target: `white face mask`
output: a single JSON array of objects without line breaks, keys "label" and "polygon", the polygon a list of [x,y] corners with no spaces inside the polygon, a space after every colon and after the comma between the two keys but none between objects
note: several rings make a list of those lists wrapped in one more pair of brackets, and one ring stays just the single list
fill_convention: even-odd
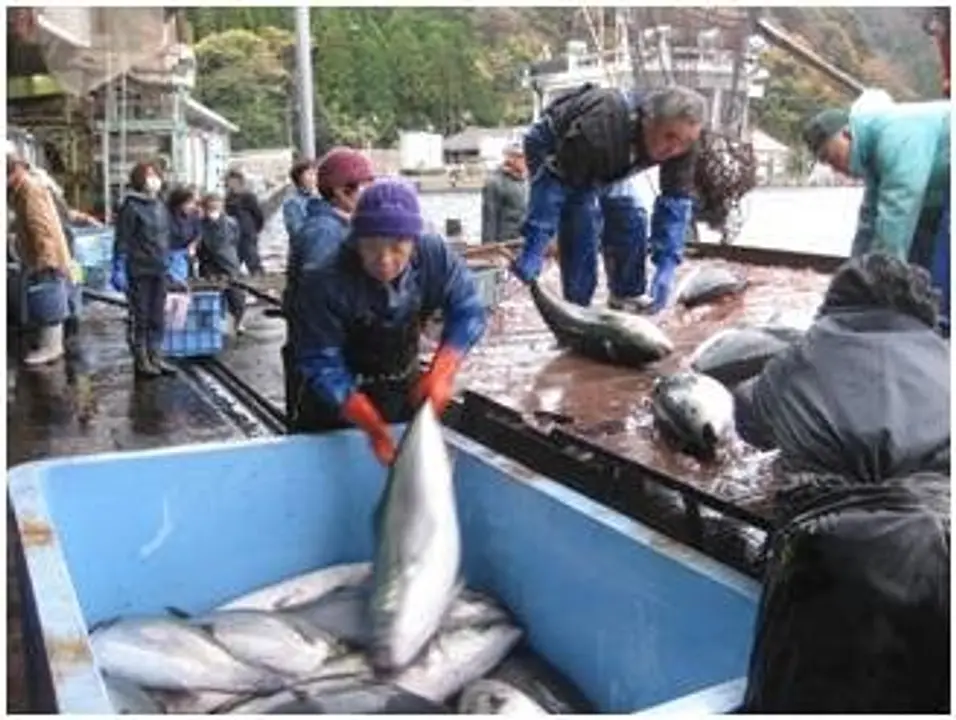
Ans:
[{"label": "white face mask", "polygon": [[146,180],[145,186],[148,193],[153,194],[157,194],[160,190],[162,185],[162,181],[158,177],[154,175],[150,175]]},{"label": "white face mask", "polygon": [[208,214],[208,218],[213,222],[217,221],[221,217],[221,213],[219,212],[213,212]]}]

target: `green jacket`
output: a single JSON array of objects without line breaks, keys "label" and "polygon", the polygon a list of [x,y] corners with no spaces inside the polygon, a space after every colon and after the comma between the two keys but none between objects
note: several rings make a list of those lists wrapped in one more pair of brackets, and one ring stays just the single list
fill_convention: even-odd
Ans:
[{"label": "green jacket", "polygon": [[865,180],[866,187],[852,249],[852,256],[873,252],[883,252],[908,262],[918,226],[927,222],[935,223],[949,192],[950,150],[950,100],[919,103],[903,103],[851,112],[849,126],[851,136],[850,173]]},{"label": "green jacket", "polygon": [[484,186],[482,192],[482,226],[481,233],[482,243],[501,242],[520,238],[520,230],[527,208],[527,183],[516,179],[499,168],[493,173]]}]

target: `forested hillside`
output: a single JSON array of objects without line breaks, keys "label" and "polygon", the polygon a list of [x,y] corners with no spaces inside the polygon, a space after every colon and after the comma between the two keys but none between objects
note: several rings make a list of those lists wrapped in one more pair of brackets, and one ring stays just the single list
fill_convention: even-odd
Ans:
[{"label": "forested hillside", "polygon": [[[530,94],[520,86],[521,69],[548,45],[557,54],[569,38],[590,39],[581,13],[571,8],[311,8],[314,77],[320,129],[340,143],[389,145],[401,129],[429,128],[448,134],[468,125],[502,125],[525,122],[531,113]],[[198,94],[200,99],[239,124],[243,131],[234,144],[239,148],[285,145],[294,140],[294,20],[292,8],[257,7],[231,9],[208,7],[187,9],[200,68]],[[886,88],[897,99],[935,96],[938,91],[938,62],[928,38],[920,31],[921,10],[909,8],[773,8],[768,13],[779,25],[801,37],[845,71]],[[762,128],[786,142],[796,142],[802,118],[824,103],[847,101],[818,77],[777,50],[769,50],[761,60],[772,74],[766,98],[754,103],[753,117]],[[661,9],[652,20],[680,25],[685,10]]]}]

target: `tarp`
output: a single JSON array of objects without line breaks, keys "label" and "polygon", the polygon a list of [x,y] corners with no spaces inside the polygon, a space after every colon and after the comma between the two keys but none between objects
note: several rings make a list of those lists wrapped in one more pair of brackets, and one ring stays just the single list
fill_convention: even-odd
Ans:
[{"label": "tarp", "polygon": [[158,58],[165,67],[171,64],[164,61],[169,52],[179,53],[175,25],[163,7],[108,7],[100,8],[59,6],[55,7],[19,8],[9,20],[10,27],[21,42],[37,44],[50,73],[67,93],[85,95],[110,80],[143,65],[155,65]]}]

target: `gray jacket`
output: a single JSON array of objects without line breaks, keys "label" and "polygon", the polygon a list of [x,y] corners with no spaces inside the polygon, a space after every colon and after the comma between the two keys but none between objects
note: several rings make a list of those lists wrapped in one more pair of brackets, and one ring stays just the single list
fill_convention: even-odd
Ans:
[{"label": "gray jacket", "polygon": [[515,179],[500,168],[493,173],[484,186],[482,192],[482,243],[500,242],[518,239],[527,208],[527,182]]}]

